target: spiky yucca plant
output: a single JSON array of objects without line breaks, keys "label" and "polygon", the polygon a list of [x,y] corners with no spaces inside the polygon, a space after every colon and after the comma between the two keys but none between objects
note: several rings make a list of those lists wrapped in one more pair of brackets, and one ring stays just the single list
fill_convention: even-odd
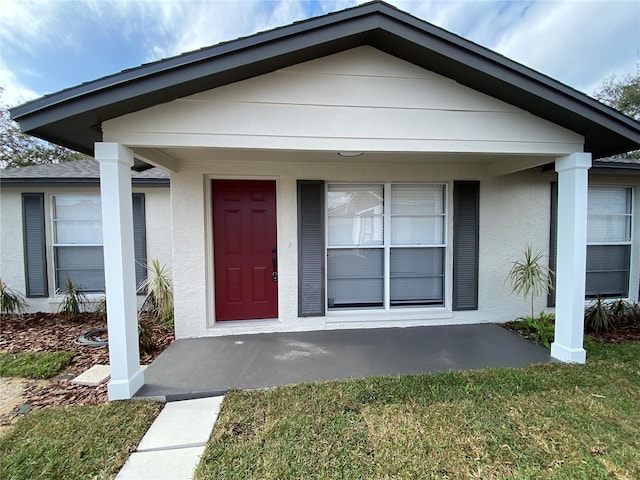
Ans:
[{"label": "spiky yucca plant", "polygon": [[584,319],[585,328],[587,331],[598,332],[606,332],[615,328],[614,319],[608,306],[604,300],[598,294],[596,298],[586,309]]},{"label": "spiky yucca plant", "polygon": [[21,314],[26,312],[28,305],[25,299],[21,294],[10,287],[0,278],[0,312],[4,314]]},{"label": "spiky yucca plant", "polygon": [[60,288],[55,294],[61,298],[58,308],[58,313],[64,314],[68,320],[75,320],[85,311],[89,302],[80,285],[74,283],[70,277],[67,277],[64,287]]},{"label": "spiky yucca plant", "polygon": [[543,255],[543,251],[538,251],[534,252],[533,248],[530,244],[526,244],[523,258],[512,263],[512,267],[507,277],[512,286],[512,293],[523,296],[525,299],[530,296],[531,300],[531,318],[534,318],[534,298],[542,294],[548,293],[553,288],[550,275],[553,273],[539,263]]},{"label": "spiky yucca plant", "polygon": [[173,328],[173,293],[169,270],[167,266],[161,265],[157,258],[153,258],[147,267],[148,275],[139,287],[139,291],[147,291],[146,295],[142,305],[142,311],[146,312],[147,316],[153,320],[159,321],[168,326]]}]

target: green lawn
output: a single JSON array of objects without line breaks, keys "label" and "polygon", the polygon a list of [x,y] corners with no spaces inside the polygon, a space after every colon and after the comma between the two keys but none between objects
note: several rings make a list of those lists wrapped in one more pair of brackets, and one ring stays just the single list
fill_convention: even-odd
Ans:
[{"label": "green lawn", "polygon": [[59,351],[57,352],[29,352],[7,353],[0,353],[0,376],[18,376],[28,378],[49,378],[60,372],[65,366],[69,364],[75,355],[75,352]]},{"label": "green lawn", "polygon": [[[640,342],[605,346],[588,342],[589,360],[587,365],[548,364],[520,370],[503,369],[390,378],[378,377],[360,380],[299,385],[258,392],[236,392],[228,395],[195,478],[281,479],[292,478],[398,478],[477,478],[640,479]],[[116,402],[91,407],[53,408],[30,412],[0,439],[0,479],[45,478],[113,478],[160,411],[162,404],[143,402]]]},{"label": "green lawn", "polygon": [[136,401],[132,402],[116,402],[92,406],[49,408],[32,412],[26,415],[7,433],[0,437],[0,476],[1,480],[20,479],[110,479],[117,473],[148,429],[162,407],[160,403]]},{"label": "green lawn", "polygon": [[431,478],[462,479],[471,478],[640,479],[640,342],[604,346],[588,342],[589,360],[587,365],[548,364],[520,370],[501,369],[456,373],[446,373],[299,385],[266,391],[236,392],[228,395],[210,441],[196,473],[197,479],[366,478],[386,479]]}]

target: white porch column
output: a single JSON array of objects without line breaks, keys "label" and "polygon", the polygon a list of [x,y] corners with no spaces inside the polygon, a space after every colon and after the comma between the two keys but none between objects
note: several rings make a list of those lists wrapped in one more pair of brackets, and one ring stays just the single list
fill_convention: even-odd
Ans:
[{"label": "white porch column", "polygon": [[132,205],[131,170],[133,163],[133,154],[129,149],[117,143],[104,143],[96,142],[95,147],[95,158],[100,162],[100,182],[103,228],[103,240],[109,347],[110,370],[111,378],[108,387],[109,400],[130,399],[144,383],[143,372],[140,367],[138,336],[135,265]]},{"label": "white porch column", "polygon": [[583,335],[586,265],[587,217],[588,183],[588,171],[591,166],[591,153],[575,153],[568,156],[556,159],[555,168],[558,175],[558,219],[557,242],[556,293],[556,309],[555,340],[551,346],[551,356],[564,362],[586,363],[586,352],[583,347]]}]

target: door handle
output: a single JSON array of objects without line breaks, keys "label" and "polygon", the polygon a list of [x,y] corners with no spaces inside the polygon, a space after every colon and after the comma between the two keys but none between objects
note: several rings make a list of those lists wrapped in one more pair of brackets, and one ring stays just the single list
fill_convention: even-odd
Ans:
[{"label": "door handle", "polygon": [[277,250],[274,246],[274,248],[272,248],[272,278],[273,282],[277,282],[278,280],[277,258]]}]

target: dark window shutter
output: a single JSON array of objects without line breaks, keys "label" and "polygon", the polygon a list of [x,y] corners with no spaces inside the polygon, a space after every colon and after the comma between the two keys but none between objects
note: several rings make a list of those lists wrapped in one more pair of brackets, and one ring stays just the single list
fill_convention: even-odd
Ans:
[{"label": "dark window shutter", "polygon": [[22,199],[25,271],[26,297],[48,297],[48,292],[46,253],[45,218],[44,193],[22,193]]},{"label": "dark window shutter", "polygon": [[134,193],[132,197],[133,205],[133,218],[134,240],[136,283],[138,286],[146,277],[146,267],[147,263],[146,250],[146,237],[145,214],[145,197],[143,193]]},{"label": "dark window shutter", "polygon": [[554,273],[550,274],[552,286],[547,297],[547,307],[555,307],[556,301],[555,289],[556,283],[556,279],[555,274],[557,266],[557,244],[558,210],[557,206],[558,200],[558,187],[557,182],[551,182],[550,217],[550,231],[549,254],[549,270]]},{"label": "dark window shutter", "polygon": [[324,280],[325,270],[324,225],[324,181],[313,181],[299,180],[297,186],[298,192],[298,316],[325,316],[325,284]]},{"label": "dark window shutter", "polygon": [[457,311],[464,310],[478,310],[478,276],[479,254],[479,181],[454,181],[453,200],[454,204],[453,247],[453,310]]}]

